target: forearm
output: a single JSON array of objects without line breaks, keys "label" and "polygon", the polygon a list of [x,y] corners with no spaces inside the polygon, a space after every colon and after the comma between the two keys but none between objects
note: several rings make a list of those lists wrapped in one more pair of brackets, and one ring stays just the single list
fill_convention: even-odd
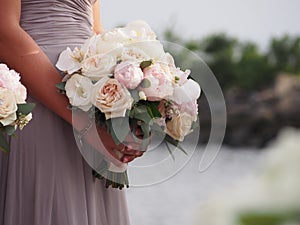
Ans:
[{"label": "forearm", "polygon": [[16,25],[17,26],[11,26],[2,33],[0,29],[0,61],[7,63],[9,67],[14,69],[20,73],[22,82],[27,88],[28,92],[39,101],[55,113],[72,125],[72,115],[71,111],[67,109],[68,101],[66,97],[58,93],[55,85],[62,80],[60,75],[47,57],[30,36],[20,27]]}]

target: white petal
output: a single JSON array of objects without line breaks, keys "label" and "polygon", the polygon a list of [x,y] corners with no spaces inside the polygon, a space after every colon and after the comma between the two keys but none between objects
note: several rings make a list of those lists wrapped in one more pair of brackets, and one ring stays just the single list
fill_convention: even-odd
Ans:
[{"label": "white petal", "polygon": [[80,69],[80,63],[72,57],[73,53],[70,48],[68,48],[62,52],[59,56],[59,58],[56,64],[56,66],[59,70],[63,71],[67,71],[70,75],[71,74]]},{"label": "white petal", "polygon": [[4,125],[3,126],[11,125],[17,118],[16,113],[13,113],[11,114],[5,118],[1,119],[0,118],[0,122]]},{"label": "white petal", "polygon": [[178,86],[174,88],[174,91],[172,99],[177,103],[180,104],[194,100],[198,99],[200,97],[201,91],[200,87],[198,83],[190,79],[188,79],[182,86]]}]

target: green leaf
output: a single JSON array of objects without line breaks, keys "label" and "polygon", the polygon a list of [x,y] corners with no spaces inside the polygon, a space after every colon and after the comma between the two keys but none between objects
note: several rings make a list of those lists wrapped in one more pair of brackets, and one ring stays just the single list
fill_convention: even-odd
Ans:
[{"label": "green leaf", "polygon": [[134,103],[138,102],[140,99],[139,94],[137,89],[133,89],[135,90],[130,90],[131,95],[134,100]]},{"label": "green leaf", "polygon": [[177,140],[176,140],[170,136],[166,134],[165,138],[164,140],[169,143],[175,146],[179,149],[186,155],[188,155],[186,151],[181,147],[179,143],[181,143]]},{"label": "green leaf", "polygon": [[147,61],[145,61],[141,62],[140,67],[142,70],[152,65],[153,61],[151,60]]},{"label": "green leaf", "polygon": [[128,117],[119,117],[117,118],[113,118],[108,121],[108,123],[109,131],[116,145],[118,145],[122,143],[125,139],[129,132],[130,132],[129,121]]},{"label": "green leaf", "polygon": [[144,122],[142,122],[141,127],[143,133],[143,137],[146,138],[148,138],[150,135],[150,128],[149,124],[148,124]]},{"label": "green leaf", "polygon": [[158,123],[153,123],[151,126],[151,133],[157,133],[155,134],[162,136],[163,138],[166,134],[164,128],[157,124]]},{"label": "green leaf", "polygon": [[151,86],[151,82],[146,78],[144,79],[143,80],[140,85],[142,88],[149,88]]},{"label": "green leaf", "polygon": [[16,132],[15,126],[13,126],[7,125],[9,126],[5,126],[4,129],[6,134],[10,136],[14,134],[15,130]]},{"label": "green leaf", "polygon": [[66,82],[61,82],[57,84],[56,83],[56,87],[61,91],[65,91],[65,88]]},{"label": "green leaf", "polygon": [[6,136],[2,133],[0,133],[0,150],[5,153],[8,153],[10,149],[9,143],[7,141]]},{"label": "green leaf", "polygon": [[18,104],[17,106],[18,106],[17,114],[19,117],[20,112],[22,115],[26,115],[25,116],[32,112],[35,106],[35,104],[33,103],[26,103],[22,104]]},{"label": "green leaf", "polygon": [[167,149],[169,152],[173,160],[175,160],[175,157],[173,153],[168,144],[168,142],[165,142]]},{"label": "green leaf", "polygon": [[150,124],[152,119],[148,112],[147,106],[143,105],[140,105],[136,107],[131,111],[130,117],[135,119],[140,120],[148,124]]},{"label": "green leaf", "polygon": [[158,106],[159,102],[148,102],[146,103],[148,112],[152,118],[161,118],[162,116],[158,109]]}]

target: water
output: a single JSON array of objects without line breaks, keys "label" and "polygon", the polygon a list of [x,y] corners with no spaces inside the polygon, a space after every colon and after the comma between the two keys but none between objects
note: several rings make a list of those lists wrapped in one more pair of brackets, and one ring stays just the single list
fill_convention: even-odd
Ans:
[{"label": "water", "polygon": [[132,225],[193,225],[193,218],[205,203],[211,197],[217,193],[231,188],[242,178],[253,175],[258,168],[261,152],[254,149],[231,149],[223,146],[216,159],[209,169],[202,173],[197,172],[202,152],[198,150],[193,156],[190,162],[175,176],[163,183],[151,186],[139,188],[131,188],[127,190],[127,195],[129,211]]}]

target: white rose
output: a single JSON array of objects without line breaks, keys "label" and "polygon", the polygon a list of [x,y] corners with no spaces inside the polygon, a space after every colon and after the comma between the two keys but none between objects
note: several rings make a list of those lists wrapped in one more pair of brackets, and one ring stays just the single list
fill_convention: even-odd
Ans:
[{"label": "white rose", "polygon": [[17,109],[17,105],[14,93],[10,90],[5,88],[0,87],[0,122],[1,122],[3,126],[11,125],[17,118],[16,113]]},{"label": "white rose", "polygon": [[27,95],[27,91],[25,86],[20,83],[19,84],[15,91],[15,95],[17,104],[25,103],[26,101]]},{"label": "white rose", "polygon": [[97,43],[100,39],[101,41],[101,36],[96,34],[95,34],[85,41],[81,48],[81,50],[84,54],[85,57],[84,58],[97,54],[100,54],[97,51]]},{"label": "white rose", "polygon": [[151,59],[155,61],[160,61],[165,58],[166,53],[165,52],[163,46],[160,41],[156,40],[149,40],[147,41],[143,41],[135,42],[126,46],[127,48],[132,49],[139,49],[139,52],[143,52],[148,58],[149,59]]},{"label": "white rose", "polygon": [[81,61],[82,61],[84,56],[80,49],[76,48],[75,48],[73,52],[69,47],[67,49],[62,52],[59,56],[56,66],[59,70],[66,72],[69,74],[71,74],[77,71],[81,68]]},{"label": "white rose", "polygon": [[193,119],[193,118],[190,114],[183,112],[185,113],[174,115],[171,120],[166,123],[166,126],[167,134],[176,140],[181,141],[183,141],[185,136],[189,134],[192,130],[191,130]]},{"label": "white rose", "polygon": [[136,62],[141,63],[142,61],[146,61],[151,60],[151,57],[148,55],[142,50],[138,48],[133,46],[128,46],[130,47],[125,47],[123,48],[121,53],[120,60],[125,61],[138,61]]},{"label": "white rose", "polygon": [[200,87],[198,83],[190,79],[187,79],[185,83],[182,86],[178,85],[174,87],[174,91],[172,96],[171,99],[172,100],[179,104],[190,102],[199,98],[201,91]]},{"label": "white rose", "polygon": [[[0,87],[3,87],[8,89],[12,91],[15,95],[17,104],[21,103],[25,103],[26,98],[27,96],[27,92],[25,87],[20,81],[20,74],[13,70],[9,70],[7,66],[1,66],[0,71]],[[1,64],[4,65],[6,64]]]},{"label": "white rose", "polygon": [[89,77],[94,80],[98,80],[104,77],[106,77],[112,74],[115,67],[117,63],[116,58],[109,54],[98,54],[83,61],[82,66],[82,72],[85,76]]},{"label": "white rose", "polygon": [[134,39],[141,40],[139,39],[146,40],[154,40],[156,39],[156,35],[151,28],[146,22],[141,20],[136,20],[138,21],[133,21],[129,23],[123,28],[124,32]]},{"label": "white rose", "polygon": [[111,53],[112,51],[116,51],[120,52],[123,46],[122,41],[121,43],[121,38],[115,37],[120,35],[116,34],[114,35],[114,31],[107,31],[109,32],[105,32],[101,35],[95,35],[86,41],[82,47],[82,51],[85,53],[85,57],[87,58],[95,55]]},{"label": "white rose", "polygon": [[127,34],[125,33],[123,28],[116,28],[102,33],[101,37],[102,39],[102,41],[110,43],[127,43],[129,42],[131,37]]},{"label": "white rose", "polygon": [[108,119],[118,117],[124,117],[127,110],[131,109],[133,101],[133,99],[130,94],[128,90],[115,79],[109,78],[105,77],[107,78],[103,78],[96,83],[93,88],[93,98],[92,102],[101,112],[105,114],[107,120]]},{"label": "white rose", "polygon": [[76,74],[75,74],[69,79],[68,79],[65,86],[66,94],[68,97],[71,105],[79,108],[83,110],[84,111],[88,111],[92,106],[91,100],[91,96],[92,86],[93,86],[92,82],[89,78]]},{"label": "white rose", "polygon": [[166,52],[164,56],[163,56],[161,60],[163,62],[161,63],[166,63],[169,67],[176,68],[175,63],[175,61],[173,57],[170,53]]}]

